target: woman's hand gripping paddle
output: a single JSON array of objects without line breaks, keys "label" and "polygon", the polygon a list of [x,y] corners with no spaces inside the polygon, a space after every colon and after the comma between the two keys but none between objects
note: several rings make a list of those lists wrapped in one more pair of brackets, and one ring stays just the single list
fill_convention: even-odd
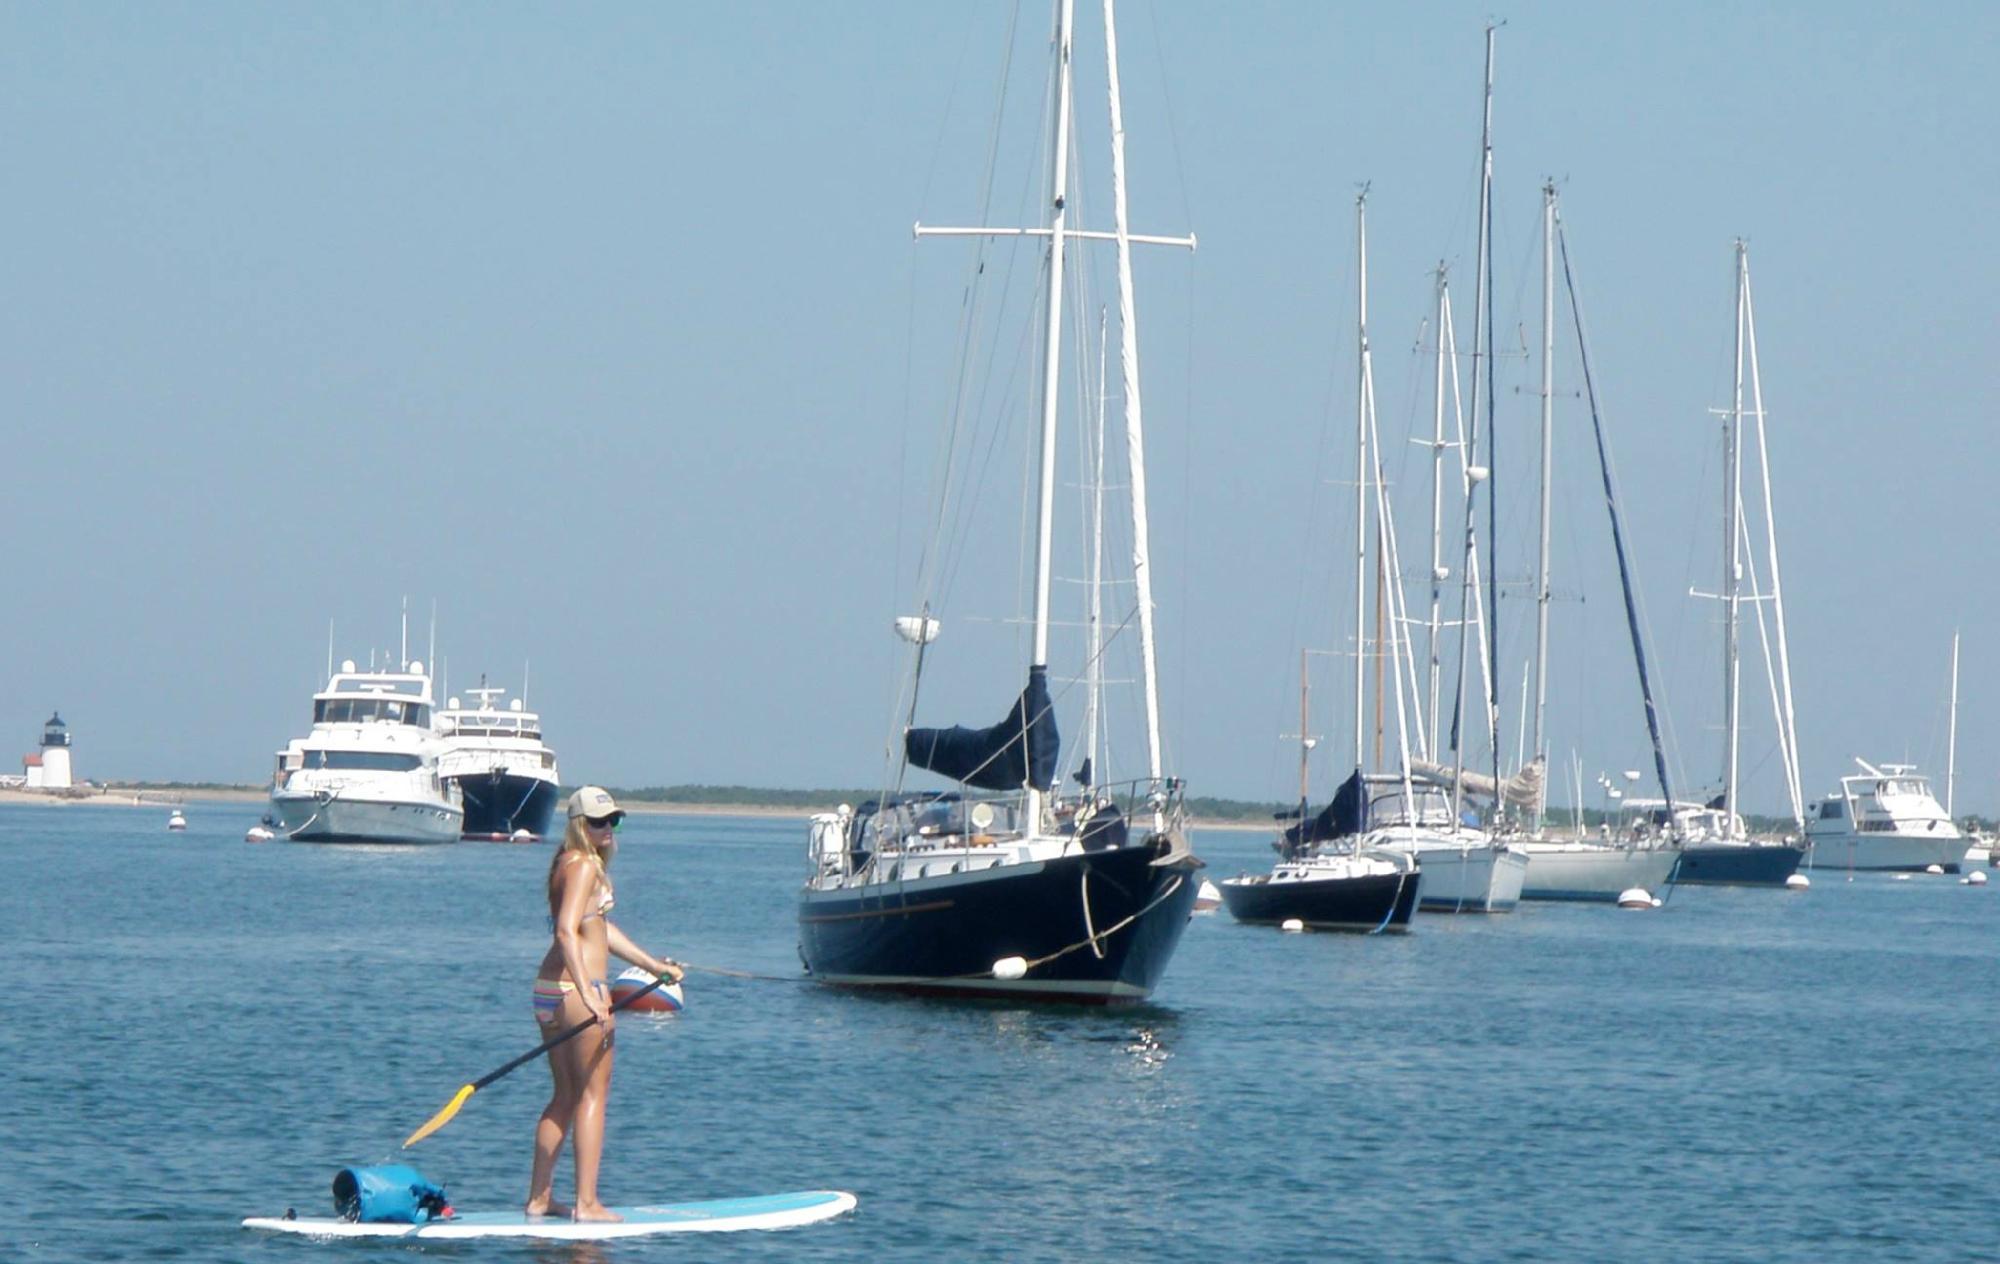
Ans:
[{"label": "woman's hand gripping paddle", "polygon": [[[452,1119],[473,1094],[528,1062],[545,1054],[597,1024],[599,1020],[593,1016],[550,1038],[537,1047],[513,1059],[478,1079],[462,1086],[446,1105],[402,1143],[403,1148],[408,1148],[441,1128]],[[669,975],[659,975],[653,982],[611,1005],[612,1012],[625,1009],[636,1001],[670,982]]]}]

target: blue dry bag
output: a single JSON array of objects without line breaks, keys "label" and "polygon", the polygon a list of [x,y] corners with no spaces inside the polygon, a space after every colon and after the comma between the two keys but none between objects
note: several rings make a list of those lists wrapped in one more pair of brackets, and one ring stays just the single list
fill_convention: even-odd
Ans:
[{"label": "blue dry bag", "polygon": [[443,1189],[406,1164],[371,1166],[352,1166],[341,1169],[334,1178],[332,1189],[336,1215],[344,1220],[371,1223],[423,1223],[452,1214]]}]

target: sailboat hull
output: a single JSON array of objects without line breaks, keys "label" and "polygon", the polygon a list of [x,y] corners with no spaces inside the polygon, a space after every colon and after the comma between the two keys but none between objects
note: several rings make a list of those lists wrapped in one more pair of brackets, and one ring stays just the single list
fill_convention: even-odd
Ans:
[{"label": "sailboat hull", "polygon": [[1263,875],[1228,879],[1220,884],[1223,901],[1234,919],[1248,924],[1275,925],[1295,919],[1310,929],[1360,932],[1407,931],[1418,902],[1423,879],[1422,871],[1413,867],[1404,872],[1277,881]]},{"label": "sailboat hull", "polygon": [[1676,883],[1691,885],[1783,885],[1798,869],[1805,855],[1805,847],[1792,844],[1733,843],[1690,844],[1683,848],[1681,866],[1676,878]]},{"label": "sailboat hull", "polygon": [[1465,846],[1427,840],[1410,841],[1399,838],[1377,844],[1385,848],[1406,852],[1416,858],[1424,874],[1418,908],[1420,912],[1468,913],[1498,913],[1514,910],[1520,899],[1529,864],[1525,853],[1511,846],[1487,843]]},{"label": "sailboat hull", "polygon": [[1585,842],[1553,843],[1530,842],[1524,845],[1529,861],[1522,888],[1523,900],[1594,902],[1615,902],[1624,891],[1636,887],[1654,893],[1667,883],[1681,854],[1675,849],[1607,846]]},{"label": "sailboat hull", "polygon": [[[1194,861],[1154,865],[1167,852],[1163,844],[1151,843],[920,879],[804,891],[798,909],[801,956],[810,975],[824,984],[913,994],[1116,1005],[1141,1002],[1154,990],[1187,925],[1200,887]],[[1016,956],[1030,963],[1023,978],[995,978],[996,962]]]}]

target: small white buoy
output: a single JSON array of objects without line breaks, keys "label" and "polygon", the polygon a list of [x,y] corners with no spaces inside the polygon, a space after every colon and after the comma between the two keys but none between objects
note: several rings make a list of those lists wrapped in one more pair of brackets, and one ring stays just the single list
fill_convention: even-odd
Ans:
[{"label": "small white buoy", "polygon": [[1975,870],[1962,880],[1965,885],[1984,885],[1988,883],[1987,875],[1983,872]]},{"label": "small white buoy", "polygon": [[1297,918],[1287,918],[1280,923],[1280,930],[1287,933],[1298,933],[1304,931],[1304,924],[1302,920]]},{"label": "small white buoy", "polygon": [[1785,885],[1789,890],[1805,890],[1810,888],[1810,879],[1805,875],[1796,872],[1787,877]]},{"label": "small white buoy", "polygon": [[1902,873],[1896,873],[1894,876],[1894,881],[1905,882],[1912,880],[1913,875],[1909,873],[1906,872]]},{"label": "small white buoy", "polygon": [[187,822],[182,812],[178,809],[172,809],[166,827],[170,831],[185,831],[187,827]]},{"label": "small white buoy", "polygon": [[524,828],[513,831],[508,840],[515,843],[530,843],[536,841],[536,836],[531,832]]},{"label": "small white buoy", "polygon": [[1027,972],[1027,961],[1022,957],[1017,955],[1000,958],[993,963],[992,974],[997,980],[1017,980],[1023,978]]},{"label": "small white buoy", "polygon": [[1646,909],[1657,907],[1658,903],[1649,892],[1642,888],[1633,887],[1621,892],[1617,900],[1618,907],[1624,909]]},{"label": "small white buoy", "polygon": [[258,843],[270,841],[275,837],[275,832],[260,825],[251,827],[245,834],[245,841],[249,843]]},{"label": "small white buoy", "polygon": [[1940,875],[1945,872],[1942,866],[1934,863],[1926,867],[1925,872],[1931,875]]}]

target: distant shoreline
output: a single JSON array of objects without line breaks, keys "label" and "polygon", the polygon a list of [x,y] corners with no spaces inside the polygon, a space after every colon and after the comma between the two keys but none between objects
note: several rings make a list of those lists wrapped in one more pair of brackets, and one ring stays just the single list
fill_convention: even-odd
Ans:
[{"label": "distant shoreline", "polygon": [[[0,788],[0,806],[13,805],[53,807],[68,806],[134,808],[184,805],[196,801],[253,804],[266,802],[269,791],[260,787],[229,787],[95,786],[79,792],[50,791]],[[819,811],[833,810],[831,804],[822,807],[758,804],[668,802],[627,798],[621,805],[633,815],[734,816],[804,821]],[[1262,822],[1195,819],[1190,822],[1192,828],[1211,831],[1262,831],[1272,828]]]}]

